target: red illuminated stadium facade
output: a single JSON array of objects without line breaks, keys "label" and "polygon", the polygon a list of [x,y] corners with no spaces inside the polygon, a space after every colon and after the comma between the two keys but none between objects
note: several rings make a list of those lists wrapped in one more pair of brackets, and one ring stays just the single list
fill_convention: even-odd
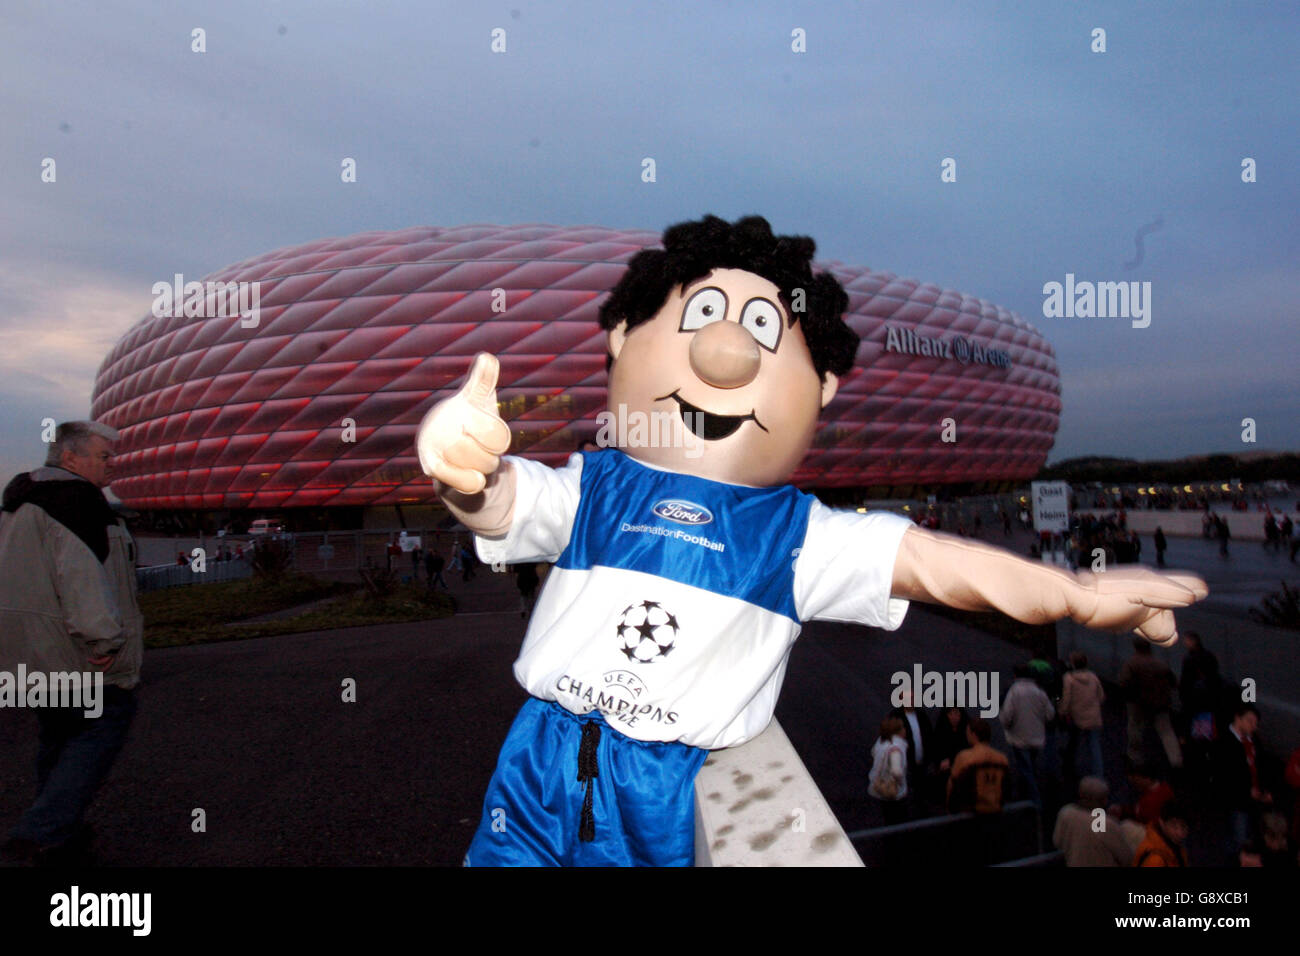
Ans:
[{"label": "red illuminated stadium facade", "polygon": [[[258,284],[257,326],[239,317],[148,315],[118,341],[97,374],[91,415],[122,431],[112,490],[129,508],[225,511],[430,503],[435,499],[414,455],[415,428],[430,406],[457,386],[478,350],[500,358],[499,400],[514,435],[512,451],[557,466],[597,432],[596,414],[605,409],[605,347],[596,317],[599,304],[636,251],[659,242],[655,232],[590,227],[469,225],[366,233],[281,249],[229,266],[204,281]],[[869,490],[876,494],[907,494],[944,485],[983,490],[1027,480],[1039,470],[1052,446],[1061,408],[1058,371],[1052,347],[1020,317],[986,301],[864,268],[820,261],[845,286],[851,303],[846,320],[862,337],[854,370],[844,377],[794,482],[804,488]]]}]

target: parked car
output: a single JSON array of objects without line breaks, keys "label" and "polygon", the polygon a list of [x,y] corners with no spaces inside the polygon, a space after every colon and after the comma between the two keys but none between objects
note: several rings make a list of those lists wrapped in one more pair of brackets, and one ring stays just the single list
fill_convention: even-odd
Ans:
[{"label": "parked car", "polygon": [[284,532],[284,526],[282,522],[274,519],[256,519],[249,527],[248,534],[253,535],[280,534]]}]

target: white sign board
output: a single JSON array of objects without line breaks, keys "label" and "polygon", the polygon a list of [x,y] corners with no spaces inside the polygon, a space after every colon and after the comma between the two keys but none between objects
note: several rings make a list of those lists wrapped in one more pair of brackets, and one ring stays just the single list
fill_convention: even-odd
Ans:
[{"label": "white sign board", "polygon": [[1036,482],[1031,483],[1032,493],[1033,522],[1035,531],[1061,533],[1068,531],[1070,515],[1069,505],[1070,491],[1068,482],[1062,481]]},{"label": "white sign board", "polygon": [[410,536],[403,534],[399,539],[399,544],[404,554],[421,548],[421,539],[417,536]]}]

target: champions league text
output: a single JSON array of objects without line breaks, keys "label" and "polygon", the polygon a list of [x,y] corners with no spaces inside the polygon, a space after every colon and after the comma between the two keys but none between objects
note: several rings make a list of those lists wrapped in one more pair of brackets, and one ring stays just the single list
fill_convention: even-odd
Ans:
[{"label": "champions league text", "polygon": [[631,696],[639,696],[645,688],[631,675],[630,681],[623,677],[623,672],[614,672],[605,675],[605,680],[610,689],[609,694],[564,674],[557,680],[555,686],[559,693],[573,696],[591,705],[604,716],[629,726],[635,725],[639,718],[645,717],[651,721],[675,725],[679,714],[675,711],[665,711],[651,704],[638,705],[632,700],[619,696],[620,692],[630,692]]}]

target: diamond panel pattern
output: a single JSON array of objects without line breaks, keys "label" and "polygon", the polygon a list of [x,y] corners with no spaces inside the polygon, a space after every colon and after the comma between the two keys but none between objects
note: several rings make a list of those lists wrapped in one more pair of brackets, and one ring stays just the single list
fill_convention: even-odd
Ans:
[{"label": "diamond panel pattern", "polygon": [[[389,504],[434,498],[414,455],[415,428],[426,410],[458,386],[475,351],[491,350],[501,358],[500,407],[515,436],[512,451],[557,466],[597,430],[595,416],[604,406],[604,339],[596,321],[598,306],[637,250],[659,244],[657,232],[578,226],[477,224],[450,228],[421,227],[319,240],[245,259],[204,278],[205,282],[262,282],[259,327],[243,328],[237,317],[145,317],[123,336],[99,367],[91,414],[123,432],[112,490],[134,508],[206,508]],[[830,261],[816,266],[834,274],[850,294],[849,324],[862,336],[855,367],[844,379],[794,480],[803,486],[844,487],[1025,479],[1038,472],[1052,446],[1061,410],[1059,375],[1053,350],[1042,336],[1019,316],[986,301],[887,273]],[[963,335],[974,345],[1006,351],[1009,368],[885,350],[889,326],[933,338]],[[959,441],[941,441],[942,419],[957,422]],[[505,289],[505,312],[493,311],[493,288]]]}]

